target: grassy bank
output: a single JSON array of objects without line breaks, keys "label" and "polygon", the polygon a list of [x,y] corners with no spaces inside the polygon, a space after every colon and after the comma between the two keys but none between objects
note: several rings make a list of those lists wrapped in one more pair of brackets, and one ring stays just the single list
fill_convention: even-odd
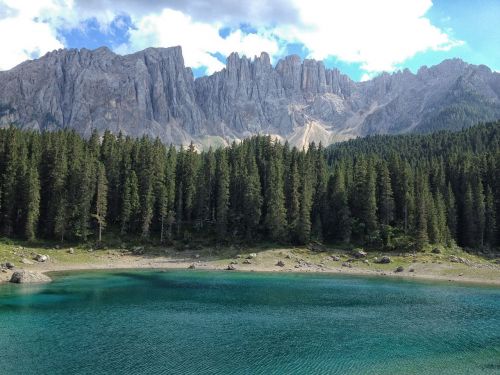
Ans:
[{"label": "grassy bank", "polygon": [[[184,268],[193,267],[199,269],[226,269],[230,263],[235,270],[256,271],[297,272],[325,272],[419,278],[496,284],[500,285],[500,265],[497,258],[481,256],[464,252],[458,248],[451,249],[439,248],[440,253],[433,253],[431,248],[419,253],[388,253],[377,251],[369,251],[366,257],[355,258],[352,251],[331,247],[325,247],[316,252],[304,247],[284,247],[273,245],[267,245],[243,247],[239,246],[186,248],[181,251],[177,248],[148,245],[144,246],[117,246],[99,249],[94,249],[88,245],[60,245],[53,243],[31,243],[0,239],[0,263],[11,262],[18,269],[28,269],[42,272],[77,269],[138,268]],[[35,254],[49,255],[49,260],[43,263],[33,260]],[[0,280],[7,281],[10,277],[12,271],[0,272]],[[383,255],[391,257],[391,262],[387,264],[376,263]],[[402,272],[395,272],[398,267],[402,268]],[[277,265],[280,260],[284,265]]]}]

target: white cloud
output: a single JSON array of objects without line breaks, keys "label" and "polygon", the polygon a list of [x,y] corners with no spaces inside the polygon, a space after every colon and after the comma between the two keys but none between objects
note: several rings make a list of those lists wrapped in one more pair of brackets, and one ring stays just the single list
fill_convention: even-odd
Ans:
[{"label": "white cloud", "polygon": [[[0,35],[10,35],[0,39],[0,69],[7,69],[24,60],[63,46],[64,40],[57,31],[63,29],[84,28],[85,20],[95,18],[104,32],[108,31],[111,23],[116,17],[125,13],[129,15],[133,25],[128,31],[128,41],[115,50],[120,53],[132,52],[151,46],[157,47],[182,46],[186,65],[196,68],[204,67],[208,73],[221,69],[224,65],[212,55],[218,53],[226,56],[235,51],[252,57],[265,50],[275,59],[281,57],[287,43],[303,43],[311,53],[308,57],[320,60],[330,57],[334,57],[344,62],[360,64],[366,79],[382,71],[392,71],[419,52],[431,50],[448,50],[463,43],[450,37],[450,30],[442,30],[433,25],[425,15],[432,6],[432,0],[289,0],[242,2],[223,0],[216,2],[204,0],[162,0],[151,2],[140,0],[125,0],[119,3],[111,0],[0,0]],[[237,28],[241,23],[255,27],[257,32],[248,34]],[[230,27],[232,31],[224,38],[218,34],[221,27]]]},{"label": "white cloud", "polygon": [[324,59],[332,55],[340,60],[352,63],[361,63],[361,68],[368,72],[393,71],[398,65],[418,53],[428,50],[447,50],[461,44],[433,25],[425,15],[432,5],[431,0],[381,0],[375,1],[353,0],[337,0],[326,2],[318,0],[295,0],[301,20],[300,25],[285,25],[276,29],[276,33],[282,38],[302,43],[309,49],[311,58]]},{"label": "white cloud", "polygon": [[5,0],[0,2],[0,8],[4,9],[7,16],[0,19],[0,51],[1,55],[0,62],[0,70],[9,69],[27,59],[35,58],[48,51],[64,47],[62,43],[58,40],[54,28],[48,23],[42,22],[34,20],[37,17],[42,17],[46,12],[50,12],[53,5],[50,1],[43,0],[35,2]]},{"label": "white cloud", "polygon": [[238,52],[251,57],[258,55],[263,51],[274,54],[278,51],[278,44],[273,36],[265,33],[246,34],[237,29],[224,38],[219,35],[219,30],[223,25],[219,23],[206,23],[193,21],[190,17],[179,11],[165,9],[159,14],[146,16],[135,22],[136,28],[130,31],[129,43],[119,47],[118,52],[130,52],[139,50],[149,47],[163,47],[181,45],[183,49],[183,55],[187,66],[196,67],[205,67],[208,74],[223,68],[225,66],[212,54],[219,53],[226,56],[233,52]]}]

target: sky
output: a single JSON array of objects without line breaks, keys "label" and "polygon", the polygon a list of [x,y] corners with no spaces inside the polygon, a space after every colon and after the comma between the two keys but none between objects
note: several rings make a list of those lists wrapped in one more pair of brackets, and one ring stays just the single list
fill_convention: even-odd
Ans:
[{"label": "sky", "polygon": [[182,46],[185,64],[192,68],[197,77],[223,69],[226,57],[233,51],[250,58],[266,51],[274,64],[282,57],[292,54],[323,61],[327,67],[336,67],[356,81],[369,79],[385,71],[392,72],[406,68],[416,72],[421,65],[432,66],[447,58],[458,57],[470,63],[487,65],[493,70],[500,71],[500,0],[252,0],[120,0],[0,0],[0,70],[7,70],[27,59],[37,58],[52,50],[63,48],[81,48],[94,49],[105,45],[118,54],[127,54],[150,47]]}]

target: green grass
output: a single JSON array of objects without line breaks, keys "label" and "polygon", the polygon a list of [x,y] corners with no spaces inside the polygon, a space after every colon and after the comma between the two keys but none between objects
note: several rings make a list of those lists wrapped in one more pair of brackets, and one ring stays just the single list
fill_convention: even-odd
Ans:
[{"label": "green grass", "polygon": [[[401,265],[404,269],[403,274],[409,275],[409,269],[413,268],[416,274],[427,274],[445,277],[463,275],[463,277],[478,278],[482,280],[500,279],[500,266],[490,259],[468,253],[457,247],[453,248],[440,247],[441,253],[436,255],[430,251],[435,247],[431,246],[416,254],[378,251],[368,251],[367,257],[362,259],[354,259],[350,247],[325,246],[323,252],[313,252],[304,246],[296,247],[271,243],[263,243],[256,245],[235,244],[224,246],[202,246],[198,243],[187,245],[179,242],[168,247],[151,244],[141,245],[137,242],[123,241],[118,237],[108,238],[104,248],[90,251],[92,244],[62,244],[40,241],[30,242],[0,238],[0,263],[11,262],[20,268],[39,268],[39,264],[29,265],[20,263],[22,258],[32,259],[34,254],[44,254],[50,256],[50,263],[71,266],[100,265],[119,260],[122,253],[132,255],[131,250],[136,246],[144,247],[144,257],[167,257],[192,262],[199,261],[219,268],[227,266],[231,261],[236,261],[242,269],[256,267],[267,269],[275,269],[276,261],[281,260],[285,262],[284,269],[303,270],[295,267],[301,260],[315,267],[325,267],[325,269],[337,269],[342,267],[342,263],[350,260],[353,270],[369,270],[378,272],[391,273]],[[452,255],[466,259],[475,266],[450,262]],[[391,263],[387,264],[375,263],[375,257],[379,258],[384,255],[391,256]],[[257,257],[251,261],[252,266],[242,264],[244,258],[251,253],[258,253]],[[333,261],[332,255],[340,256],[341,261]],[[75,251],[72,255],[67,251],[71,248]]]}]

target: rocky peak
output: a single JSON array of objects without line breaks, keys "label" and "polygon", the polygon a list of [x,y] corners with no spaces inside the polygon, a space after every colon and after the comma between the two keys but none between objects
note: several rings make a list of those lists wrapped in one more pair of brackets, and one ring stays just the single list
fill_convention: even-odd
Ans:
[{"label": "rocky peak", "polygon": [[[15,123],[24,128],[43,130],[72,128],[84,135],[91,135],[91,130],[121,132],[127,135],[160,137],[164,142],[177,144],[227,142],[255,134],[273,134],[300,146],[312,141],[328,144],[334,141],[376,133],[394,133],[434,129],[436,123],[442,128],[468,126],[475,122],[492,120],[500,117],[500,74],[493,73],[487,67],[470,65],[458,59],[446,60],[434,67],[422,67],[416,75],[407,70],[390,74],[386,73],[366,82],[355,82],[337,69],[327,69],[322,62],[293,55],[283,58],[273,67],[269,55],[264,52],[252,58],[233,53],[229,55],[224,69],[209,76],[194,79],[191,69],[185,66],[181,47],[151,48],[121,57],[105,47],[94,50],[76,49],[53,51],[36,60],[25,62],[9,71],[0,72],[0,126]],[[474,111],[462,111],[465,115],[458,119],[452,115],[463,105],[474,107]]]}]

